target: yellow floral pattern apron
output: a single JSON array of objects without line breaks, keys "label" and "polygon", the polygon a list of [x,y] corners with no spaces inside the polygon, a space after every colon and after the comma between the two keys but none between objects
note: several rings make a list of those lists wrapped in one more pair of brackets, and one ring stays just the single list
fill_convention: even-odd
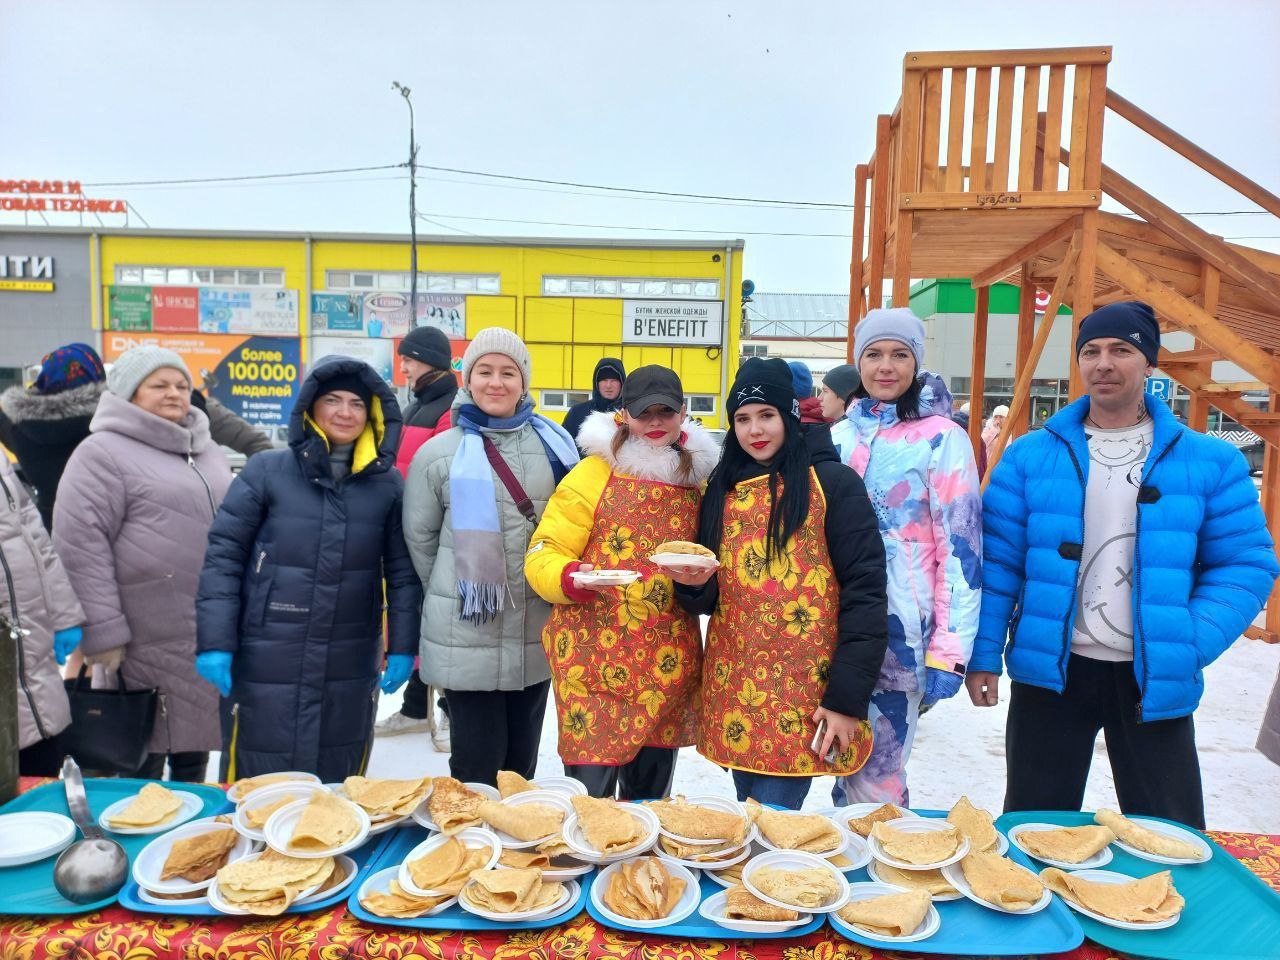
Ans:
[{"label": "yellow floral pattern apron", "polygon": [[783,554],[766,561],[766,533],[771,500],[767,475],[740,482],[726,497],[718,573],[719,601],[709,625],[703,680],[698,751],[717,764],[757,773],[808,776],[855,773],[865,762],[871,751],[871,730],[864,722],[848,749],[829,764],[809,750],[817,728],[811,717],[825,690],[837,636],[839,585],[835,582],[824,531],[826,504],[817,476],[811,469],[809,511],[804,525],[790,539]]},{"label": "yellow floral pattern apron", "polygon": [[559,754],[565,764],[626,764],[645,746],[676,748],[694,743],[702,659],[698,622],[675,602],[672,581],[647,559],[659,544],[671,540],[696,540],[701,496],[697,489],[614,474],[610,477],[598,505],[593,530],[581,560],[598,568],[635,570],[642,574],[634,583],[597,594],[589,603],[555,604],[542,636],[553,674],[559,725]]}]

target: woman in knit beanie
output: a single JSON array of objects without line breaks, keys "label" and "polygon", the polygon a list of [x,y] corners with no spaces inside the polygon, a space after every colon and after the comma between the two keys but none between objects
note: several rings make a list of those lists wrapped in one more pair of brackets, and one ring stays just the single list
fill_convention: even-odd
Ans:
[{"label": "woman in knit beanie", "polygon": [[450,771],[457,780],[495,784],[499,769],[533,777],[551,673],[540,640],[550,607],[530,589],[524,575],[525,554],[535,527],[557,483],[579,459],[574,442],[559,425],[535,413],[530,397],[531,359],[527,347],[513,331],[495,327],[479,331],[462,357],[462,385],[451,410],[452,427],[428,440],[412,458],[405,484],[404,535],[424,590],[419,672],[423,683],[444,689],[451,723]]}]

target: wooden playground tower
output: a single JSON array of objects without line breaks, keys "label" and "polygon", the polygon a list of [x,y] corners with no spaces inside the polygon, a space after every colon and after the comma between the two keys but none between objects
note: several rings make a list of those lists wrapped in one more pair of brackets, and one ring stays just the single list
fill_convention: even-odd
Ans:
[{"label": "wooden playground tower", "polygon": [[[1026,431],[1031,382],[1061,304],[1070,306],[1073,325],[1097,307],[1116,300],[1140,299],[1154,306],[1163,331],[1183,331],[1195,337],[1191,349],[1160,353],[1159,368],[1190,392],[1189,426],[1205,431],[1210,404],[1266,440],[1261,500],[1274,538],[1280,536],[1280,256],[1233,244],[1202,229],[1103,163],[1104,116],[1108,109],[1279,218],[1280,198],[1203,150],[1106,86],[1111,47],[1078,48],[906,53],[901,94],[893,113],[878,116],[874,154],[856,168],[848,346],[852,361],[854,324],[881,298],[885,279],[891,280],[893,306],[908,306],[910,278],[970,278],[976,292],[970,434],[976,448],[981,432],[990,285],[1002,281],[1020,285],[1014,397],[989,463],[993,467],[1009,441]],[[1280,588],[1267,606],[1265,629],[1249,628],[1251,637],[1280,642]],[[1216,361],[1230,361],[1256,380],[1221,383],[1212,373]],[[1051,300],[1036,326],[1036,288],[1051,290]],[[1099,209],[1104,194],[1133,214],[1131,218]],[[1267,410],[1244,401],[1245,391],[1268,391]],[[1082,393],[1073,362],[1070,392],[1073,399]]]}]

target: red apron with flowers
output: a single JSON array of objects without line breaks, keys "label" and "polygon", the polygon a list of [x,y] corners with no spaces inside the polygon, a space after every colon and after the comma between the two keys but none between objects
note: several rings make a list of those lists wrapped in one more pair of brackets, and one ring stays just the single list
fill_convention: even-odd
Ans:
[{"label": "red apron with flowers", "polygon": [[709,624],[703,679],[698,751],[717,764],[756,773],[809,776],[854,773],[865,763],[871,749],[871,730],[864,722],[849,748],[830,765],[809,750],[817,728],[811,716],[824,694],[837,637],[840,586],[835,582],[824,530],[826,503],[816,473],[811,470],[809,510],[805,523],[790,539],[783,555],[766,560],[766,533],[771,501],[767,475],[740,482],[726,497],[718,570],[719,602]]},{"label": "red apron with flowers", "polygon": [[695,742],[698,691],[701,674],[701,643],[697,620],[676,604],[672,581],[647,559],[659,544],[671,540],[696,540],[701,496],[697,489],[614,474],[610,477],[596,510],[594,528],[580,560],[598,568],[636,570],[642,577],[632,584],[603,592],[587,603],[555,604],[543,634],[555,686],[559,726],[559,755],[565,764],[626,764],[645,746],[677,748]]}]

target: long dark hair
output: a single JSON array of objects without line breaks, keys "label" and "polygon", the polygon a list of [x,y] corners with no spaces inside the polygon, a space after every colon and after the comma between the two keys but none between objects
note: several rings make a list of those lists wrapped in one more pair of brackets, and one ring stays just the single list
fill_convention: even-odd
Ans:
[{"label": "long dark hair", "polygon": [[[787,541],[807,520],[810,495],[810,453],[795,417],[783,416],[786,431],[783,444],[767,470],[771,500],[766,530],[766,559],[784,555]],[[761,466],[742,448],[732,425],[723,442],[721,459],[709,477],[700,509],[700,542],[718,555],[722,537],[725,500],[738,481],[751,477]],[[779,479],[782,484],[781,498],[778,489]]]},{"label": "long dark hair", "polygon": [[[906,391],[895,401],[897,418],[901,421],[920,419],[921,415],[919,407],[923,383],[923,374],[918,369]],[[859,399],[865,398],[869,396],[864,384],[860,384],[853,396]]]}]

